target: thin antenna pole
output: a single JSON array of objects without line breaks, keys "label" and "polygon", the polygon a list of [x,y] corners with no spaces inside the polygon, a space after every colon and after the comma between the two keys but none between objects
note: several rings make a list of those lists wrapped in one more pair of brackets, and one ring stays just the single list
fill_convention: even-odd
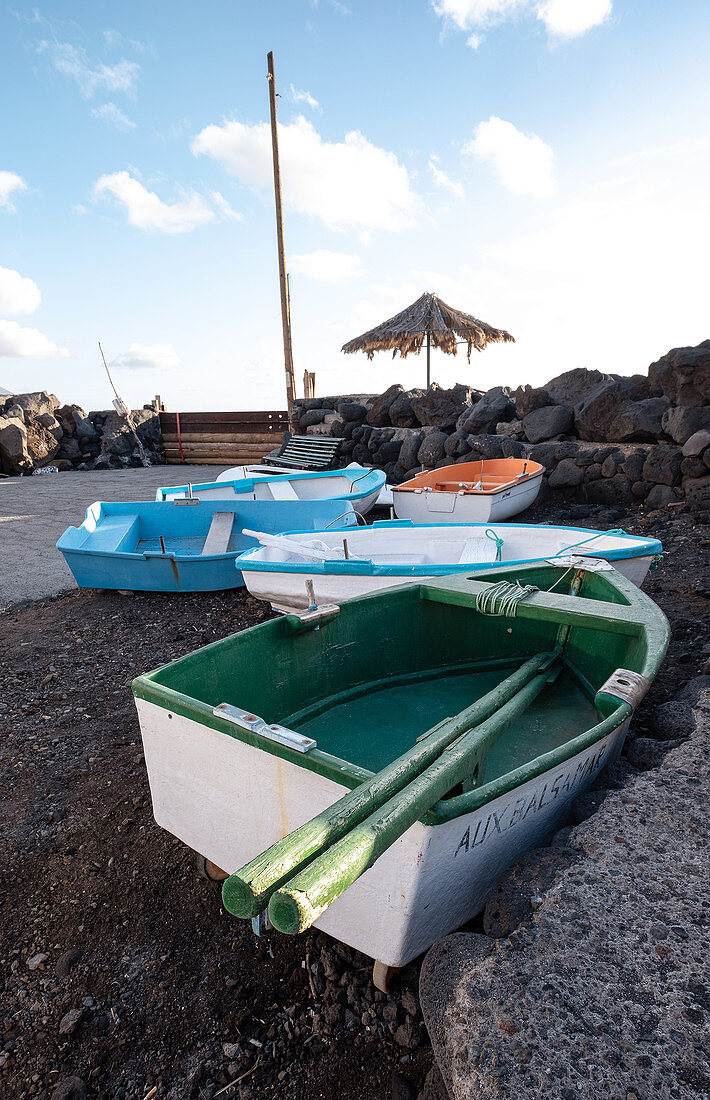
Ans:
[{"label": "thin antenna pole", "polygon": [[98,345],[105,369],[110,383],[116,398],[120,399],[110,374],[109,370],[104,353],[102,347],[101,343],[102,342],[98,341]]},{"label": "thin antenna pole", "polygon": [[267,57],[271,127],[275,204],[281,305],[287,402],[289,414],[295,398],[295,382],[292,352],[290,317],[289,291],[285,265],[282,200],[276,110],[276,96],[273,52],[268,52]]}]

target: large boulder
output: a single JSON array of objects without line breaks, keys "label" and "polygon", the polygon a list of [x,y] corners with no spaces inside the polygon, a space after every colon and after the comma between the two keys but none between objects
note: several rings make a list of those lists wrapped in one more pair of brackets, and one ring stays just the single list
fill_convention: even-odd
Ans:
[{"label": "large boulder", "polygon": [[512,439],[521,441],[525,439],[525,434],[522,421],[518,420],[513,420],[509,421],[503,421],[496,424],[495,431],[496,435],[507,436]]},{"label": "large boulder", "polygon": [[666,397],[651,397],[640,401],[630,400],[623,401],[609,426],[606,438],[616,442],[653,442],[657,441],[665,429],[663,421],[668,405]]},{"label": "large boulder", "polygon": [[704,406],[681,406],[669,408],[663,415],[663,430],[679,444],[684,444],[698,431],[710,429],[710,405]]},{"label": "large boulder", "polygon": [[682,452],[685,457],[691,457],[700,456],[710,445],[710,430],[703,430],[695,433],[683,444]]},{"label": "large boulder", "polygon": [[49,413],[54,414],[59,407],[60,403],[56,396],[45,391],[34,391],[14,396],[14,403],[20,406],[23,410],[26,419],[33,418],[45,413]]},{"label": "large boulder", "polygon": [[485,934],[495,939],[508,936],[523,923],[531,920],[535,907],[535,901],[542,892],[551,888],[560,871],[569,867],[578,857],[578,853],[566,847],[546,847],[533,850],[525,854],[502,875],[487,900],[483,915],[483,926]]},{"label": "large boulder", "polygon": [[457,384],[450,389],[442,389],[435,382],[422,395],[411,399],[411,408],[422,426],[433,426],[445,431],[453,431],[460,416],[468,411],[482,397],[480,392],[462,384]]},{"label": "large boulder", "polygon": [[650,449],[643,467],[642,477],[644,481],[654,484],[673,486],[680,483],[682,456],[682,451],[674,446],[660,444]]},{"label": "large boulder", "polygon": [[710,403],[710,339],[696,346],[673,349],[649,367],[649,378],[651,385],[660,388],[671,404],[689,407],[697,407]]},{"label": "large boulder", "polygon": [[152,409],[132,410],[132,415],[140,441],[147,450],[162,451],[162,436],[159,415]]},{"label": "large boulder", "polygon": [[80,439],[85,438],[90,442],[94,442],[98,440],[99,434],[95,427],[89,418],[83,414],[83,412],[79,407],[75,407],[72,412],[72,419],[76,436]]},{"label": "large boulder", "polygon": [[[398,428],[413,428],[419,426],[419,421],[412,407],[412,392],[404,392],[397,397],[392,403],[389,408],[389,416],[391,424]],[[413,391],[419,395],[422,391]]]},{"label": "large boulder", "polygon": [[373,398],[366,418],[369,425],[377,427],[388,426],[391,424],[389,416],[389,410],[391,406],[398,397],[405,392],[403,388],[400,384],[395,384],[391,386],[382,394]]},{"label": "large boulder", "polygon": [[550,394],[545,387],[533,387],[529,385],[521,385],[514,391],[513,396],[517,417],[521,420],[530,413],[540,408],[554,404]]},{"label": "large boulder", "polygon": [[407,471],[417,466],[418,462],[417,455],[420,448],[425,437],[425,433],[420,430],[412,429],[408,430],[404,429],[397,429],[401,431],[407,431],[407,435],[403,440],[398,460],[400,465]]},{"label": "large boulder", "polygon": [[710,509],[710,475],[696,478],[685,478],[682,483],[682,487],[688,504],[691,508],[704,511]]},{"label": "large boulder", "polygon": [[498,421],[511,421],[515,414],[515,406],[511,398],[511,390],[507,387],[498,386],[487,390],[471,409],[465,409],[459,417],[456,423],[456,428],[464,431],[469,435],[488,434],[494,432]]},{"label": "large boulder", "polygon": [[0,417],[0,470],[7,474],[17,474],[31,470],[33,465],[27,446],[27,431],[23,420],[18,417]]},{"label": "large boulder", "polygon": [[634,400],[635,379],[609,375],[592,388],[584,399],[574,406],[575,430],[582,440],[616,440],[611,430],[614,421],[621,407],[626,403]]},{"label": "large boulder", "polygon": [[[445,456],[445,446],[448,436],[443,432],[435,429],[427,434],[419,449],[417,456],[417,462],[422,465],[428,468],[434,468]],[[405,461],[401,461],[401,465],[405,465]]]},{"label": "large boulder", "polygon": [[549,399],[547,403],[560,404],[570,407],[574,407],[584,402],[601,382],[607,380],[612,376],[603,374],[597,370],[588,370],[584,368],[575,368],[551,379],[543,388],[547,393]]},{"label": "large boulder", "polygon": [[338,403],[337,410],[339,415],[344,422],[357,422],[365,419],[368,410],[366,406],[358,402],[348,401],[345,400]]},{"label": "large boulder", "polygon": [[526,415],[522,422],[526,438],[531,444],[536,444],[566,433],[571,430],[574,422],[574,413],[568,408],[561,405],[548,405],[533,410]]},{"label": "large boulder", "polygon": [[504,445],[510,441],[492,434],[468,435],[468,443],[471,454],[462,461],[478,461],[481,459],[496,459],[504,457]]},{"label": "large boulder", "polygon": [[135,445],[135,438],[126,421],[115,412],[111,411],[107,415],[103,425],[101,440],[101,450],[103,455],[122,456],[129,456]]},{"label": "large boulder", "polygon": [[557,465],[549,477],[549,484],[551,488],[559,489],[576,487],[584,481],[585,477],[584,469],[578,467],[572,458],[563,458]]},{"label": "large boulder", "polygon": [[445,453],[453,459],[457,459],[469,453],[470,449],[467,434],[461,430],[457,430],[448,436],[445,445]]},{"label": "large boulder", "polygon": [[25,423],[27,443],[27,449],[34,468],[47,464],[56,456],[59,449],[61,434],[57,438],[57,434],[42,424],[43,414],[38,417],[32,418],[26,417]]},{"label": "large boulder", "polygon": [[306,432],[309,427],[323,423],[326,414],[323,408],[304,411],[300,414],[298,423],[300,432]]}]

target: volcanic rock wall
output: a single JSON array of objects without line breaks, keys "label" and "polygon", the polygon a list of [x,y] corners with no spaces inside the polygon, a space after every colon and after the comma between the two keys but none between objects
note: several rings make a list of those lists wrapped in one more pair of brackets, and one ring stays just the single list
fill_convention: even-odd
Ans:
[{"label": "volcanic rock wall", "polygon": [[695,509],[710,509],[710,343],[710,339],[697,346],[674,349],[650,366],[646,375],[622,376],[579,368],[563,373],[540,387],[522,386],[515,390],[500,385],[485,392],[460,384],[445,390],[434,384],[426,391],[393,385],[382,394],[304,399],[295,402],[291,416],[301,432],[344,438],[339,453],[341,465],[355,461],[384,468],[391,483],[402,482],[421,470],[485,458],[528,457],[545,465],[547,487],[594,505],[645,503],[652,508],[686,500]]},{"label": "volcanic rock wall", "polygon": [[[56,395],[42,391],[0,397],[0,475],[27,474],[50,464],[62,470],[79,469],[115,469],[142,464],[136,436],[125,421],[114,410],[86,413],[77,405],[61,405]],[[159,417],[151,405],[132,412],[138,435],[150,464],[164,463]]]}]

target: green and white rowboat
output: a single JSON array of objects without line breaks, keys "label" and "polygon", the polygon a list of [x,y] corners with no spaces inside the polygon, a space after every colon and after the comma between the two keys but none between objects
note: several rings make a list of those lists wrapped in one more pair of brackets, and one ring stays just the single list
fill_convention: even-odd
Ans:
[{"label": "green and white rowboat", "polygon": [[566,819],[570,805],[620,751],[632,712],[657,672],[668,643],[668,622],[654,603],[606,562],[588,561],[564,568],[546,563],[413,584],[275,619],[213,644],[134,681],[156,822],[229,874],[222,893],[228,910],[252,919],[267,908],[274,926],[295,933],[312,924],[387,966],[401,966],[480,911],[499,875],[525,851],[544,842]]}]

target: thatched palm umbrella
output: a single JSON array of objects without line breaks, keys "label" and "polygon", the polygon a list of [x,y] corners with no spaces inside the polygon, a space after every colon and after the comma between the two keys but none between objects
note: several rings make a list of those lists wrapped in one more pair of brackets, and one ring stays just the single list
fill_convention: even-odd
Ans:
[{"label": "thatched palm umbrella", "polygon": [[472,349],[482,351],[491,342],[514,342],[514,338],[506,331],[492,327],[470,315],[449,306],[434,294],[427,292],[406,309],[369,331],[343,345],[341,350],[345,353],[364,351],[371,360],[375,351],[392,350],[394,355],[405,357],[410,353],[419,354],[426,336],[427,362],[427,388],[430,384],[430,353],[432,345],[449,354],[457,354],[457,342],[468,343],[467,355],[469,363]]}]

